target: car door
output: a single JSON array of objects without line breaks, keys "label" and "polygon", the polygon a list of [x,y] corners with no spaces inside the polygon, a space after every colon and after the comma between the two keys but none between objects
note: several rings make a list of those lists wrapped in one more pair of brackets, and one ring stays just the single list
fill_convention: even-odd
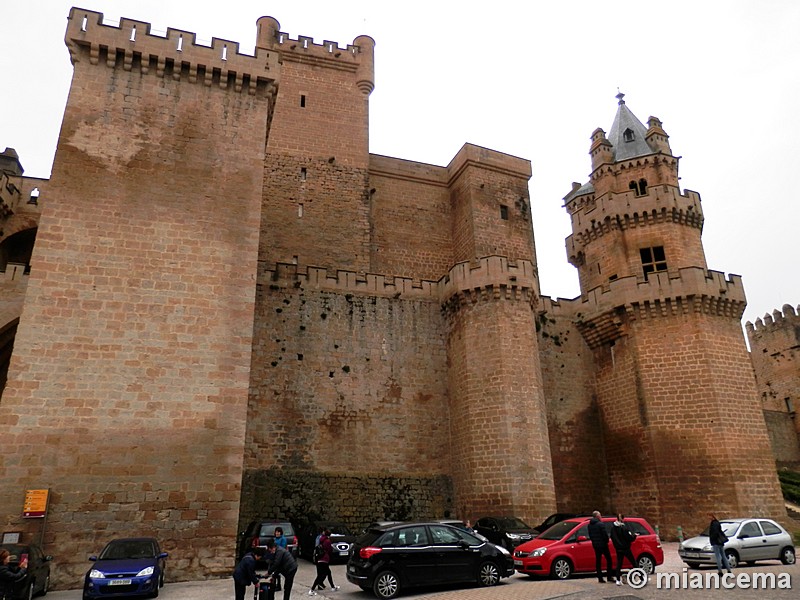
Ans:
[{"label": "car door", "polygon": [[495,544],[502,544],[501,535],[497,521],[493,518],[485,517],[487,518],[482,518],[477,521],[475,527],[476,531],[485,537],[491,542]]},{"label": "car door", "polygon": [[424,525],[413,525],[408,527],[404,527],[394,532],[392,543],[392,564],[388,567],[395,570],[404,583],[410,585],[420,585],[437,581],[436,554],[430,541],[427,529]]},{"label": "car door", "polygon": [[568,555],[574,566],[576,572],[589,572],[595,570],[595,555],[593,547],[588,535],[588,523],[583,525],[567,537],[566,542],[568,550]]},{"label": "car door", "polygon": [[744,522],[737,534],[737,538],[739,542],[739,559],[744,562],[757,560],[767,558],[766,553],[766,540],[756,520]]},{"label": "car door", "polygon": [[764,559],[781,559],[781,551],[784,546],[792,544],[791,537],[787,535],[784,531],[773,522],[766,520],[759,520],[759,523],[765,536],[765,540]]},{"label": "car door", "polygon": [[443,525],[429,526],[432,544],[436,552],[437,562],[436,576],[438,582],[447,582],[470,581],[475,579],[477,571],[477,562],[480,552],[477,538],[474,544],[470,544],[462,539],[454,529]]}]

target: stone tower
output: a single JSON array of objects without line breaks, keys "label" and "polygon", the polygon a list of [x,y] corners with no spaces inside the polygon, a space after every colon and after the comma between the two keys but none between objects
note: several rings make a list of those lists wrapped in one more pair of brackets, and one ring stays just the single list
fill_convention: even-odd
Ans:
[{"label": "stone tower", "polygon": [[619,93],[619,107],[608,137],[601,128],[592,133],[590,153],[593,170],[588,184],[576,185],[564,201],[574,231],[567,241],[569,261],[578,268],[582,299],[577,326],[594,354],[597,400],[603,425],[612,507],[623,512],[641,514],[672,531],[678,525],[702,526],[708,511],[726,514],[785,514],[768,438],[740,324],[746,298],[739,278],[707,270],[701,238],[703,215],[699,194],[678,189],[678,158],[672,154],[667,135],[658,119],[650,116],[647,127],[634,116]]}]

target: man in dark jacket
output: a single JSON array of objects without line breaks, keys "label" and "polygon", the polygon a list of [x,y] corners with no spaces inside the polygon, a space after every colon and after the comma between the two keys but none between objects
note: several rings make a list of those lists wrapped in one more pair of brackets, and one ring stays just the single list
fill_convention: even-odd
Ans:
[{"label": "man in dark jacket", "polygon": [[612,562],[611,555],[608,543],[609,539],[605,525],[601,519],[601,513],[595,510],[588,526],[588,533],[595,553],[596,561],[596,570],[599,583],[604,583],[602,572],[602,557],[606,557],[606,577],[609,583],[612,579]]},{"label": "man in dark jacket", "polygon": [[283,600],[290,600],[290,596],[295,575],[297,571],[297,564],[294,558],[290,552],[284,548],[276,545],[274,539],[267,539],[267,558],[269,561],[268,576],[280,575],[284,575],[283,592]]},{"label": "man in dark jacket", "polygon": [[717,566],[718,575],[722,576],[722,567],[724,566],[728,573],[732,572],[726,555],[724,551],[724,546],[728,539],[723,531],[720,523],[713,512],[708,514],[711,519],[709,527],[709,533],[710,543],[714,552]]},{"label": "man in dark jacket", "polygon": [[264,548],[256,547],[245,554],[235,569],[233,574],[235,594],[235,600],[244,600],[246,591],[246,587],[252,584],[257,585],[260,577],[256,574],[256,565],[258,560],[262,560],[265,553]]},{"label": "man in dark jacket", "polygon": [[613,524],[611,528],[611,540],[616,552],[617,563],[616,576],[616,585],[621,585],[621,576],[623,561],[626,557],[633,568],[636,566],[635,560],[631,551],[631,546],[636,537],[630,530],[625,522],[623,514],[618,514],[617,519]]}]

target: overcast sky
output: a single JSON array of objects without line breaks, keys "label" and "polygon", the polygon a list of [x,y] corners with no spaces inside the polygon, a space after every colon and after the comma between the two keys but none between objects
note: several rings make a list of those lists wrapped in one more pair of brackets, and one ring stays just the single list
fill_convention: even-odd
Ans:
[{"label": "overcast sky", "polygon": [[788,303],[796,307],[800,301],[798,255],[798,148],[800,129],[800,3],[796,0],[674,0],[664,2],[581,0],[405,1],[229,0],[223,1],[133,0],[4,0],[0,12],[0,69],[4,87],[0,100],[0,148],[15,147],[28,176],[49,177],[72,71],[63,40],[68,12],[73,5],[103,13],[107,22],[126,17],[152,23],[154,33],[164,34],[168,26],[197,33],[199,42],[209,44],[213,36],[239,42],[241,51],[252,55],[258,17],[275,17],[293,40],[302,35],[346,45],[363,33],[375,38],[375,89],[370,98],[370,152],[445,166],[466,141],[533,161],[530,188],[542,294],[571,299],[579,294],[577,272],[566,260],[564,240],[571,232],[562,201],[574,181],[585,183],[590,173],[589,138],[595,127],[609,130],[616,112],[618,87],[632,112],[645,124],[651,114],[661,119],[680,163],[681,187],[701,193],[706,220],[703,238],[709,269],[742,275],[749,303],[744,318],[751,321]]}]

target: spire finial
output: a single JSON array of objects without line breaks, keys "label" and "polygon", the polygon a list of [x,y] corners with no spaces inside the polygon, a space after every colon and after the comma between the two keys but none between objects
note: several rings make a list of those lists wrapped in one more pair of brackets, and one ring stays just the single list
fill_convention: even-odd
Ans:
[{"label": "spire finial", "polygon": [[618,92],[616,96],[615,96],[618,100],[618,104],[621,105],[625,104],[624,99],[625,94],[619,91],[618,87]]}]

